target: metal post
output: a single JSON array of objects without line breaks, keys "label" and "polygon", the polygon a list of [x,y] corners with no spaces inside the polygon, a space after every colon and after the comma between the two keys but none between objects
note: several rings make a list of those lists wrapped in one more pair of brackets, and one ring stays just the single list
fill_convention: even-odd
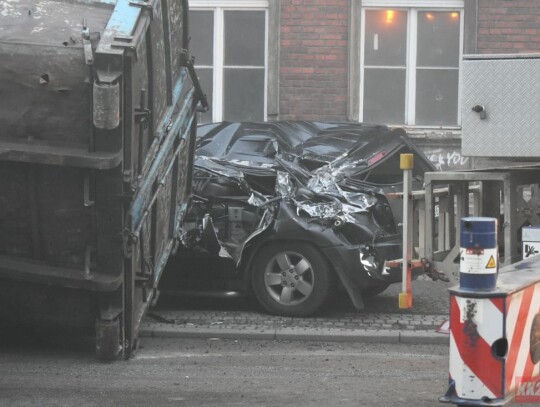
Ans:
[{"label": "metal post", "polygon": [[412,294],[411,265],[413,251],[412,214],[411,196],[412,184],[413,154],[400,154],[400,167],[403,171],[403,226],[402,230],[403,236],[403,253],[402,276],[402,291],[399,296],[399,308],[412,308],[413,301]]}]

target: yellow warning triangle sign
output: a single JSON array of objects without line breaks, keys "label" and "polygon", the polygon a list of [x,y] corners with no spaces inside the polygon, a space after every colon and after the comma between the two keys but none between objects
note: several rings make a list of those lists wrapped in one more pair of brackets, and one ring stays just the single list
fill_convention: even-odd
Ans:
[{"label": "yellow warning triangle sign", "polygon": [[486,266],[486,269],[495,268],[496,268],[496,263],[494,258],[492,254]]}]

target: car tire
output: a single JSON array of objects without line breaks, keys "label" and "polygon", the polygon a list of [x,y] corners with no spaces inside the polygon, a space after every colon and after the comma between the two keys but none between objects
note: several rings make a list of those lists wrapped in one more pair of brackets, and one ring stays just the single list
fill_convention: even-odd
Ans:
[{"label": "car tire", "polygon": [[97,360],[106,361],[112,361],[116,359],[120,353],[121,349],[120,342],[120,323],[119,318],[115,318],[114,320],[110,321],[103,320],[98,318],[95,325],[95,333],[96,337],[95,342],[95,352]]},{"label": "car tire", "polygon": [[265,246],[256,253],[251,270],[251,280],[253,294],[261,306],[270,313],[285,316],[309,316],[313,314],[327,301],[334,289],[335,277],[326,260],[314,247],[304,243],[290,243]]}]

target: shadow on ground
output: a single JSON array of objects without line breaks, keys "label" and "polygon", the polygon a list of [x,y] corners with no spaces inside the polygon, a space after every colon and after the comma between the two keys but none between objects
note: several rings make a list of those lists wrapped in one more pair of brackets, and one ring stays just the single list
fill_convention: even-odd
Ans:
[{"label": "shadow on ground", "polygon": [[[330,317],[341,317],[345,314],[370,313],[376,314],[385,313],[397,313],[425,315],[448,315],[449,303],[449,295],[447,289],[451,284],[438,281],[434,282],[430,280],[422,280],[413,282],[413,308],[404,310],[398,308],[398,297],[402,285],[396,284],[391,286],[383,293],[365,300],[365,310],[357,311],[353,306],[345,293],[340,293],[327,304],[317,316]],[[157,310],[216,311],[234,311],[264,313],[255,301],[249,297],[231,298],[223,298],[188,296],[176,296],[162,293],[157,306]]]},{"label": "shadow on ground", "polygon": [[85,329],[51,326],[35,326],[13,322],[2,321],[0,324],[0,347],[2,351],[17,351],[22,350],[26,352],[32,351],[73,354],[93,358],[95,351],[93,332],[89,330]]}]

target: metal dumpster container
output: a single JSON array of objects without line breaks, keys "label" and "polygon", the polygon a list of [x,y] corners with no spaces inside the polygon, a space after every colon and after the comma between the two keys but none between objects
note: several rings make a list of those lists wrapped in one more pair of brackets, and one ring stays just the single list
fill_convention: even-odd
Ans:
[{"label": "metal dumpster container", "polygon": [[59,324],[67,326],[95,327],[97,357],[103,359],[129,357],[136,348],[139,324],[147,308],[156,297],[159,278],[181,230],[181,222],[189,197],[196,110],[206,104],[187,53],[188,0],[20,0],[0,4],[0,318],[35,324]]}]

